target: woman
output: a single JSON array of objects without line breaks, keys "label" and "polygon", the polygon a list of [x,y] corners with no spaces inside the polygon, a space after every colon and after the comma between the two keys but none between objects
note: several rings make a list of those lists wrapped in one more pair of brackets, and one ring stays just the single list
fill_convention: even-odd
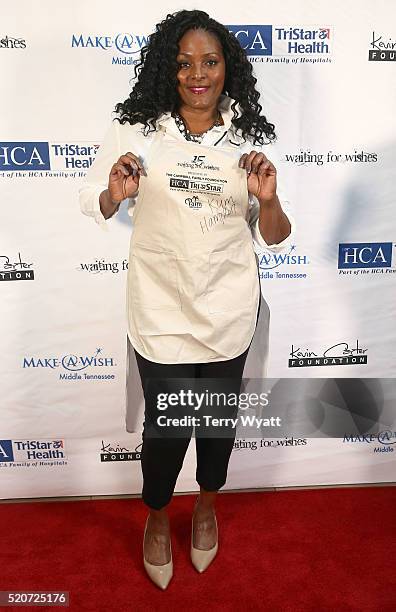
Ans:
[{"label": "woman", "polygon": [[[145,418],[142,449],[143,499],[149,509],[143,541],[144,565],[149,576],[160,588],[166,588],[173,574],[169,521],[167,511],[189,442],[190,437],[156,438],[151,427],[155,419],[155,393],[149,389],[149,379],[226,379],[233,389],[240,387],[245,362],[257,321],[260,289],[252,238],[261,246],[275,251],[284,248],[294,223],[281,206],[277,192],[276,169],[260,148],[275,138],[274,127],[262,116],[251,66],[236,38],[204,12],[183,10],[167,17],[151,36],[135,72],[137,80],[127,100],[116,105],[117,117],[107,134],[80,192],[81,209],[103,226],[118,210],[121,202],[127,198],[133,221],[128,277],[128,335],[134,349],[145,396]],[[192,519],[191,560],[199,572],[206,569],[218,551],[218,531],[214,505],[217,492],[225,483],[234,438],[230,435],[224,438],[196,437],[197,480],[201,488]]]}]

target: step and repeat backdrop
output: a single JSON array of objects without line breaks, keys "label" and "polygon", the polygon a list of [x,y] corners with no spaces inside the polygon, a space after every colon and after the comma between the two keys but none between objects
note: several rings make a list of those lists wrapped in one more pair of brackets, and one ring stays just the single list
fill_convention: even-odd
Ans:
[{"label": "step and repeat backdrop", "polygon": [[[125,293],[131,221],[124,206],[108,224],[108,233],[79,211],[78,192],[112,119],[115,104],[126,98],[133,84],[133,68],[156,23],[175,10],[200,8],[229,27],[245,49],[256,76],[265,115],[276,127],[278,142],[269,147],[268,158],[276,160],[279,180],[296,221],[296,235],[284,253],[258,252],[262,292],[270,313],[270,330],[265,389],[277,400],[263,408],[261,426],[236,438],[226,488],[240,488],[390,482],[395,480],[396,448],[395,398],[396,298],[396,185],[394,172],[396,152],[396,7],[392,1],[284,0],[263,6],[251,0],[231,9],[228,2],[150,2],[141,9],[88,0],[60,3],[22,1],[1,8],[0,59],[2,77],[0,159],[1,214],[0,231],[0,342],[1,348],[0,495],[2,499],[60,496],[141,493],[142,402],[127,403],[141,382],[128,374]],[[176,487],[177,492],[197,490],[193,438]],[[275,420],[282,412],[286,425],[277,432]],[[254,372],[255,352],[250,355],[248,376]]]}]

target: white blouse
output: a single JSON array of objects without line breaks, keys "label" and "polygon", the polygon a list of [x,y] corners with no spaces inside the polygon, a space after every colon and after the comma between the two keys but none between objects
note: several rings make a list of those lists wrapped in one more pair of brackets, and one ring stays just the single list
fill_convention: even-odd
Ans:
[{"label": "white blouse", "polygon": [[[141,124],[121,124],[116,120],[111,122],[103,141],[79,191],[79,200],[82,213],[94,218],[101,228],[107,231],[110,225],[101,212],[99,201],[99,197],[102,191],[107,189],[109,175],[112,165],[117,162],[118,158],[126,153],[131,152],[139,156],[144,165],[145,158],[153,140],[154,131],[144,135]],[[264,153],[279,171],[279,165],[272,145],[254,145],[240,136],[231,122],[234,113],[231,107],[233,101],[229,96],[221,95],[219,109],[223,117],[224,125],[214,127],[204,135],[201,144],[207,146],[213,146],[235,150],[239,159],[244,153],[249,153],[253,150]],[[261,234],[259,228],[259,202],[255,196],[249,195],[249,202],[250,208],[249,223],[253,240],[260,247],[275,253],[282,251],[289,246],[296,230],[295,221],[290,211],[290,204],[280,186],[279,174],[277,176],[277,194],[283,210],[288,217],[291,227],[291,233],[282,241],[275,244],[268,245]],[[166,124],[166,129],[184,142],[184,137],[180,132],[170,112],[163,114],[157,121],[157,125]],[[138,193],[135,197],[127,199],[128,213],[132,218]]]}]

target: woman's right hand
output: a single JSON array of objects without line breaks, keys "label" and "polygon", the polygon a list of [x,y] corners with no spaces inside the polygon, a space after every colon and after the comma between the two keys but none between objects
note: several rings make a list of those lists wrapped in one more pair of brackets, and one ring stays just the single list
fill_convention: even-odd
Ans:
[{"label": "woman's right hand", "polygon": [[133,197],[139,189],[140,175],[148,176],[139,157],[128,151],[126,154],[121,156],[116,163],[112,166],[109,177],[108,189],[112,202],[120,202],[126,198]]}]

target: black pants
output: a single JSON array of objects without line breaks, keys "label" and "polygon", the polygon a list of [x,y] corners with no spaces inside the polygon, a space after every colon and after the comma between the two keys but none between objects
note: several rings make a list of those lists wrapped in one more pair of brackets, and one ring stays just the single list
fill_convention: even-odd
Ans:
[{"label": "black pants", "polygon": [[[185,455],[191,439],[192,427],[188,437],[153,437],[147,434],[147,427],[148,414],[152,415],[155,410],[152,394],[147,391],[149,379],[181,378],[232,379],[228,384],[239,393],[246,359],[250,346],[246,351],[234,359],[209,363],[159,364],[150,361],[135,352],[145,398],[145,420],[142,438],[141,463],[143,475],[142,498],[146,505],[153,509],[159,510],[171,501],[178,475],[182,467]],[[226,437],[195,437],[197,465],[196,470],[196,479],[198,484],[208,491],[217,491],[225,484],[230,456],[233,448],[236,431],[234,427],[234,435],[229,430]]]}]

